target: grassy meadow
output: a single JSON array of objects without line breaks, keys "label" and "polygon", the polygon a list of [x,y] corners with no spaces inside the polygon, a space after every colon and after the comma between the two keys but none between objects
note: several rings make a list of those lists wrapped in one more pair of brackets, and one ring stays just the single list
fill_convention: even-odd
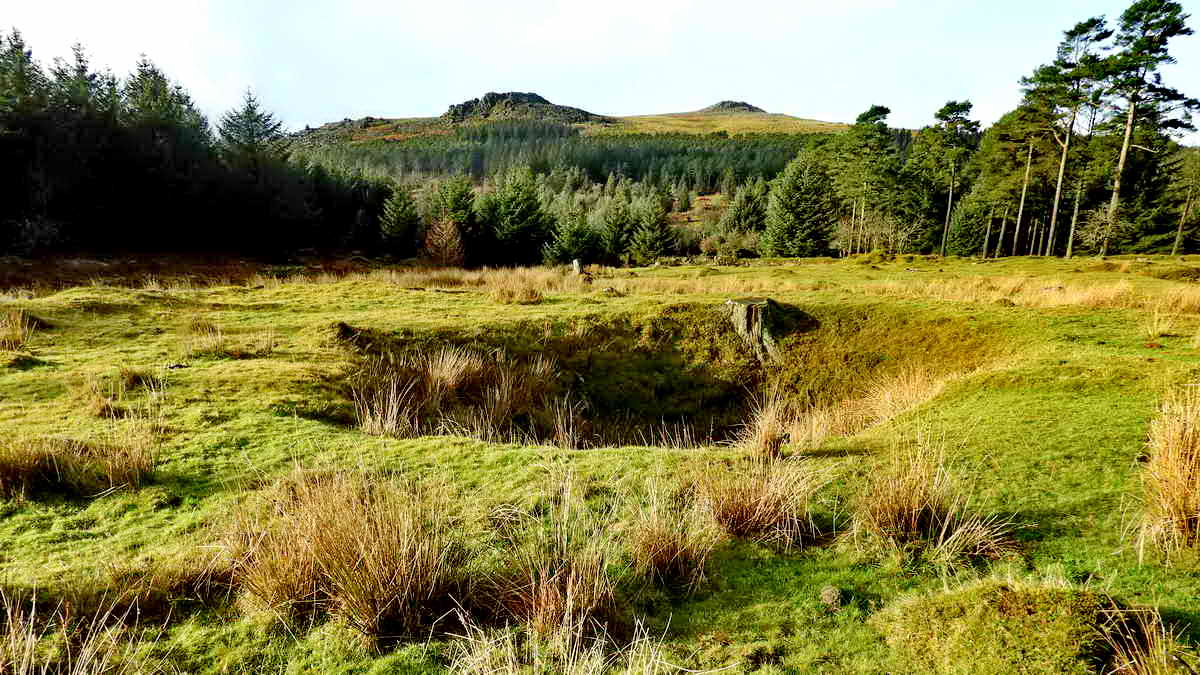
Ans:
[{"label": "grassy meadow", "polygon": [[[1200,365],[1200,259],[952,259],[875,256],[596,270],[584,278],[556,268],[469,271],[379,267],[346,273],[303,267],[266,268],[232,279],[188,277],[186,269],[57,286],[16,285],[0,291],[0,672],[853,672],[1194,672],[1200,668],[1199,397],[1193,391]],[[720,312],[725,300],[747,295],[774,299],[778,359],[760,364]]]}]

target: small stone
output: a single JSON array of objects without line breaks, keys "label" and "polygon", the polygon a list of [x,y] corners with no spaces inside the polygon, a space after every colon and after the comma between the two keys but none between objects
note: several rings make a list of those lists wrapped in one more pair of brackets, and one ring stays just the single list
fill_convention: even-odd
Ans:
[{"label": "small stone", "polygon": [[829,609],[835,611],[841,608],[843,599],[842,591],[838,588],[832,585],[823,587],[820,593],[820,601]]}]

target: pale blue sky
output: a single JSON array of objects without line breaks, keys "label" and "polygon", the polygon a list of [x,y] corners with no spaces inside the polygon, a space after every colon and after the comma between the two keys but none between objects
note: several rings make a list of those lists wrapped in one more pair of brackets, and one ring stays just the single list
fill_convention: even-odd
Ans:
[{"label": "pale blue sky", "polygon": [[[70,43],[82,41],[97,63],[125,74],[143,51],[188,88],[213,119],[237,102],[248,85],[291,128],[368,115],[392,117],[439,115],[447,106],[492,91],[536,91],[552,101],[615,116],[694,110],[722,99],[745,100],[773,112],[832,121],[849,121],[875,102],[892,107],[892,125],[919,128],[946,99],[972,99],[978,118],[989,124],[1019,101],[1018,79],[1051,58],[1062,31],[1086,17],[1104,13],[1114,20],[1129,2],[1118,0],[789,0],[605,0],[598,2],[423,0],[346,0],[342,2],[255,0],[139,0],[43,2],[21,2],[0,12],[0,26],[19,27],[41,61],[68,54]],[[1200,97],[1200,35],[1179,39],[1172,48],[1180,63],[1163,71],[1169,84]],[[1200,1],[1182,3],[1192,14],[1200,14]],[[1200,30],[1200,16],[1189,23]]]}]

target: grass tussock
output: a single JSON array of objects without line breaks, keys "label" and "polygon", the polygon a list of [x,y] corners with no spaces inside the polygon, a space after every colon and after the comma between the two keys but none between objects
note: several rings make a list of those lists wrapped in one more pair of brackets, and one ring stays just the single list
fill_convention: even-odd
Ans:
[{"label": "grass tussock", "polygon": [[828,474],[806,460],[758,459],[743,465],[731,466],[714,464],[702,469],[694,479],[694,488],[698,500],[727,534],[736,537],[751,537],[761,541],[789,546],[807,544],[820,533],[813,514],[817,492],[830,481]]},{"label": "grass tussock", "polygon": [[1196,664],[1188,663],[1186,654],[1180,646],[1180,633],[1167,626],[1158,612],[1151,608],[1115,609],[1109,613],[1103,636],[1111,650],[1107,672],[1119,675],[1181,675],[1185,673],[1194,673]]},{"label": "grass tussock", "polygon": [[873,426],[887,422],[938,396],[952,378],[933,374],[926,368],[908,366],[896,372],[880,374],[866,382],[857,395],[834,404],[812,406],[799,410],[790,405],[778,391],[772,391],[753,400],[750,419],[739,435],[739,444],[753,455],[763,457],[777,456],[787,444],[802,450],[818,449],[830,438],[853,435]]},{"label": "grass tussock", "polygon": [[503,304],[529,305],[540,304],[544,299],[542,292],[538,289],[534,287],[520,287],[516,288],[504,287],[494,289],[491,293],[491,296],[496,303]]},{"label": "grass tussock", "polygon": [[1189,387],[1165,399],[1157,417],[1151,422],[1149,434],[1149,456],[1142,473],[1143,512],[1137,537],[1139,553],[1143,558],[1148,550],[1154,550],[1169,557],[1181,552],[1200,548],[1200,392],[1194,387]]},{"label": "grass tussock", "polygon": [[572,628],[562,629],[549,636],[540,636],[518,627],[489,630],[466,621],[467,630],[450,646],[451,672],[466,674],[488,673],[498,675],[521,675],[529,673],[561,673],[565,675],[598,675],[616,673],[652,675],[658,673],[673,673],[681,671],[666,660],[662,644],[652,638],[640,624],[635,629],[634,639],[624,646],[606,635],[597,636]]},{"label": "grass tussock", "polygon": [[17,351],[24,349],[30,339],[39,326],[39,321],[24,311],[11,309],[0,311],[0,350]]},{"label": "grass tussock", "polygon": [[98,440],[86,442],[72,439],[23,437],[0,440],[0,495],[8,497],[22,497],[44,492],[63,492],[77,496],[89,496],[124,487],[140,487],[152,475],[156,463],[157,443],[153,433],[137,425],[128,424],[119,426]]},{"label": "grass tussock", "polygon": [[964,561],[999,558],[1012,550],[1007,521],[970,512],[968,497],[946,469],[944,443],[936,441],[927,434],[920,434],[916,441],[899,446],[885,465],[876,470],[861,494],[853,514],[852,530],[856,541],[876,541],[903,551],[924,553],[931,561],[949,565]]},{"label": "grass tussock", "polygon": [[694,590],[705,580],[708,558],[724,537],[706,503],[693,499],[688,495],[673,495],[656,484],[650,484],[645,501],[638,505],[627,535],[627,539],[635,571],[641,576],[653,582]]},{"label": "grass tussock", "polygon": [[561,445],[579,444],[582,433],[578,404],[556,395],[558,374],[554,361],[541,355],[528,359],[517,359],[499,351],[488,354],[456,346],[444,346],[433,350],[409,352],[370,361],[351,378],[350,391],[360,428],[367,433],[402,438],[436,434],[457,434],[493,441],[554,441]]},{"label": "grass tussock", "polygon": [[149,664],[137,657],[135,644],[122,626],[126,617],[110,605],[89,615],[77,615],[65,611],[60,607],[47,607],[32,600],[27,603],[19,601],[0,592],[0,672],[13,675],[45,675],[51,673],[78,675],[124,672],[157,672],[156,664]]},{"label": "grass tussock", "polygon": [[1143,334],[1148,340],[1153,341],[1165,337],[1169,337],[1173,336],[1176,329],[1177,317],[1165,311],[1158,307],[1156,307],[1148,314],[1143,323]]},{"label": "grass tussock", "polygon": [[750,422],[745,425],[738,434],[738,445],[746,449],[751,455],[762,458],[771,458],[781,456],[782,447],[790,440],[789,424],[794,418],[789,412],[789,406],[778,390],[771,390],[757,396],[751,401]]},{"label": "grass tussock", "polygon": [[297,473],[270,491],[268,501],[240,514],[226,541],[232,561],[232,580],[262,606],[287,620],[314,619],[326,614],[338,617],[370,639],[427,634],[436,621],[456,606],[456,599],[469,596],[468,553],[463,541],[469,536],[455,516],[444,491],[433,485],[400,484],[347,473],[321,474]]},{"label": "grass tussock", "polygon": [[523,624],[538,637],[547,638],[564,631],[581,632],[604,625],[616,618],[618,608],[617,595],[618,580],[613,574],[620,560],[620,547],[614,537],[611,519],[595,512],[585,503],[573,476],[566,475],[552,496],[545,513],[519,513],[510,522],[507,536],[511,543],[502,562],[488,583],[489,593],[506,616]]},{"label": "grass tussock", "polygon": [[240,360],[270,357],[278,346],[277,336],[272,329],[257,337],[237,339],[227,333],[216,323],[202,316],[190,317],[183,327],[184,339],[182,347],[182,357],[189,359],[221,359]]},{"label": "grass tussock", "polygon": [[129,417],[151,420],[160,417],[166,391],[164,380],[146,369],[121,365],[116,373],[96,374],[86,376],[76,390],[76,396],[81,405],[91,416],[103,419],[115,420]]}]

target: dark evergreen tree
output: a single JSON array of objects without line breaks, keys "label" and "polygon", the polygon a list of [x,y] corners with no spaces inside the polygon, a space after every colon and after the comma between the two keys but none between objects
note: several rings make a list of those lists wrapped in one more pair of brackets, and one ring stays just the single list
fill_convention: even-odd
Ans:
[{"label": "dark evergreen tree", "polygon": [[827,254],[829,247],[829,239],[836,222],[836,207],[833,201],[833,186],[831,178],[814,153],[802,153],[787,166],[779,177],[772,183],[768,203],[765,229],[762,234],[761,245],[765,255],[783,257],[807,257]]},{"label": "dark evergreen tree", "polygon": [[548,237],[551,220],[544,210],[538,197],[536,181],[530,167],[512,169],[500,178],[496,191],[488,196],[488,202],[481,210],[480,215],[486,217],[496,244],[493,261],[498,264],[533,264],[541,259],[542,248]]},{"label": "dark evergreen tree", "polygon": [[669,253],[675,245],[675,234],[669,222],[668,213],[661,200],[651,196],[644,196],[634,203],[633,208],[638,226],[631,240],[629,250],[632,259],[639,265],[650,265],[660,257]]},{"label": "dark evergreen tree", "polygon": [[585,212],[581,209],[573,209],[558,218],[556,222],[550,239],[544,247],[543,257],[546,262],[564,264],[577,259],[585,263],[596,262],[601,256],[601,243],[599,235],[589,224]]},{"label": "dark evergreen tree", "polygon": [[723,213],[719,222],[720,228],[725,232],[755,232],[760,231],[765,227],[769,188],[767,182],[760,177],[736,191],[736,196]]},{"label": "dark evergreen tree", "polygon": [[379,221],[380,235],[386,249],[394,255],[405,257],[414,254],[421,221],[411,187],[404,185],[397,185],[384,205]]}]

